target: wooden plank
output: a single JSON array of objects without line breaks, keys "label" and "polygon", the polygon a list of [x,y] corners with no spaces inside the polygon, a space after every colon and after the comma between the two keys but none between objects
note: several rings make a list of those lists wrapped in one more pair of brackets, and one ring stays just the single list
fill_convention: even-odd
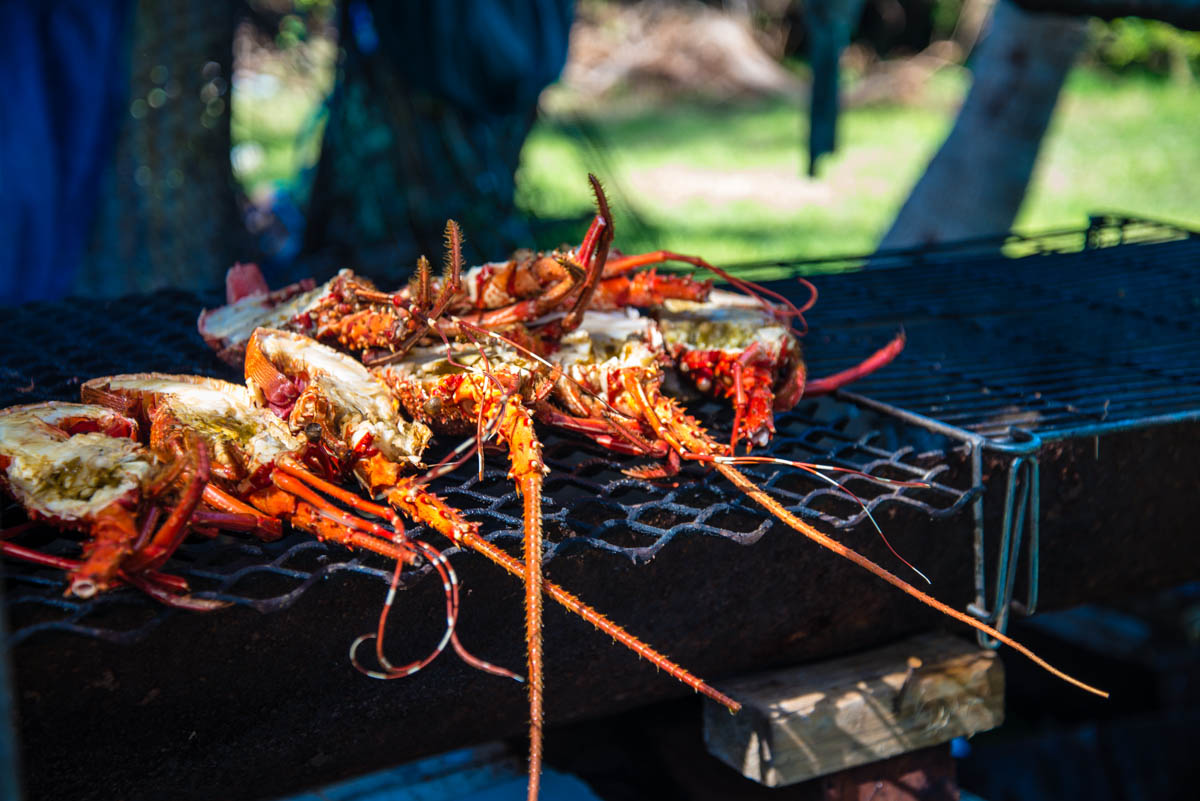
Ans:
[{"label": "wooden plank", "polygon": [[704,706],[704,738],[709,751],[750,779],[771,787],[783,786],[934,745],[996,727],[1003,721],[1004,672],[994,653],[959,638],[943,634],[924,634],[886,647],[822,663],[742,678],[720,686],[744,706],[737,716],[710,702]]}]

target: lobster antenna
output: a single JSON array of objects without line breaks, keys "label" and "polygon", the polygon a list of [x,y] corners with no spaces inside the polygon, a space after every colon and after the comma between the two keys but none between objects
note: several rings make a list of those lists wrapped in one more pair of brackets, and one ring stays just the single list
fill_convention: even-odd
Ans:
[{"label": "lobster antenna", "polygon": [[1063,672],[1035,654],[1032,650],[994,628],[924,593],[855,551],[834,540],[798,518],[732,466],[716,462],[715,467],[732,482],[783,522],[823,547],[867,570],[915,599],[960,622],[985,633],[1013,649],[1058,678],[1085,691],[1104,698],[1108,697],[1109,693],[1087,684]]},{"label": "lobster antenna", "polygon": [[420,479],[420,483],[424,484],[451,473],[467,461],[473,455],[477,445],[477,437],[473,436],[463,441],[441,460],[430,468]]},{"label": "lobster antenna", "polygon": [[[779,520],[821,546],[850,561],[926,605],[1011,647],[1053,675],[1088,692],[1107,698],[1109,693],[1091,686],[1058,669],[1009,636],[923,592],[884,568],[818,530],[791,512],[732,465],[721,461],[713,461],[709,441],[704,434],[699,437],[675,420],[663,423],[654,412],[645,386],[631,376],[625,375],[622,379],[626,387],[647,413],[647,422],[665,439],[682,454],[689,452],[713,462],[714,468]],[[677,438],[673,432],[679,433],[684,439]]]},{"label": "lobster antenna", "polygon": [[[529,358],[552,370],[556,365],[525,346],[496,332],[476,326],[459,318],[455,318],[456,322],[466,330],[470,330],[479,335],[486,336],[514,349]],[[618,410],[599,394],[591,390],[564,372],[561,376],[570,382],[585,394],[601,403],[607,411],[621,418],[629,419],[628,416]]]}]

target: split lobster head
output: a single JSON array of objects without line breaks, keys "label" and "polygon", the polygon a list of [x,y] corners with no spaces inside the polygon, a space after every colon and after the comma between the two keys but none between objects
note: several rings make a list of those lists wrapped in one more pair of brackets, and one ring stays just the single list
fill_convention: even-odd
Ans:
[{"label": "split lobster head", "polygon": [[657,318],[666,350],[677,368],[701,393],[730,400],[735,416],[731,438],[731,453],[741,439],[758,446],[765,445],[774,433],[774,412],[791,410],[803,395],[807,375],[798,338],[786,323],[774,315],[772,307],[766,301],[717,289],[706,302],[668,301]]},{"label": "split lobster head", "polygon": [[[155,573],[185,538],[210,473],[207,450],[199,443],[174,443],[159,455],[136,443],[140,424],[128,415],[98,405],[48,402],[0,410],[0,484],[27,509],[30,518],[86,534],[82,561],[55,558],[5,541],[4,552],[23,559],[68,570],[68,595],[88,599],[120,582],[133,583],[158,596],[187,589],[183,581]],[[198,607],[211,608],[211,604],[197,601]]]},{"label": "split lobster head", "polygon": [[246,348],[245,373],[249,389],[294,431],[303,432],[310,443],[321,448],[330,462],[330,473],[339,474],[359,460],[379,455],[391,463],[417,466],[433,432],[424,424],[407,420],[399,414],[399,404],[387,386],[357,360],[306,337],[289,331],[260,328],[252,334]]}]

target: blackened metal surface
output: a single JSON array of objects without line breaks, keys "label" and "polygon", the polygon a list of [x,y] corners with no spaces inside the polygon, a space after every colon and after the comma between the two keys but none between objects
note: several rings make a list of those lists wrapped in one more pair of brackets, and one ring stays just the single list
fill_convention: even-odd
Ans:
[{"label": "blackened metal surface", "polygon": [[1049,439],[1106,430],[1156,417],[1195,413],[1200,403],[1200,236],[1007,260],[1001,255],[959,259],[932,256],[891,269],[866,269],[849,280],[833,275],[815,281],[823,296],[807,348],[814,373],[839,363],[846,351],[826,344],[849,336],[866,337],[903,326],[910,340],[904,357],[893,366],[853,385],[853,393],[990,438],[1004,440],[1015,426]]},{"label": "blackened metal surface", "polygon": [[[83,607],[69,605],[54,573],[7,564],[10,615],[19,640],[12,651],[27,790],[31,798],[271,798],[464,744],[521,733],[526,713],[522,686],[476,672],[445,655],[412,679],[372,682],[351,669],[345,652],[353,637],[373,629],[386,586],[383,562],[293,538],[269,547],[228,536],[216,544],[190,545],[168,568],[237,603],[232,609],[205,615],[165,612],[126,590]],[[677,482],[651,484],[625,478],[588,446],[547,435],[549,576],[705,678],[715,679],[869,647],[936,624],[939,617],[784,528],[706,472],[691,466]],[[1195,487],[1200,480],[1200,423],[1056,442],[1043,456],[1043,601],[1054,606],[1192,579],[1200,554],[1193,524]],[[959,512],[971,496],[968,460],[941,438],[835,402],[807,403],[782,419],[774,454],[845,462],[887,477],[932,476],[935,489],[899,491],[854,478],[848,486],[867,500],[893,545],[934,579],[934,595],[961,607],[972,597],[970,519]],[[834,372],[883,344],[903,323],[911,342],[897,363],[856,390],[899,370],[904,388],[927,384],[937,406],[939,353],[976,343],[981,364],[1006,356],[1013,332],[1028,330],[1015,299],[1001,303],[984,289],[1017,262],[980,257],[947,264],[976,286],[974,294],[930,275],[925,300],[904,298],[904,269],[824,277],[806,348],[813,376]],[[78,302],[18,309],[0,336],[0,404],[74,398],[79,380],[112,372],[158,370],[234,377],[205,350],[192,327],[200,299],[179,292],[102,304]],[[552,723],[609,713],[687,691],[552,605],[547,607],[547,710]],[[465,586],[460,632],[468,648],[514,669],[523,663],[521,588],[475,553],[452,556]],[[851,499],[796,471],[764,466],[749,471],[793,508],[882,564],[897,566]],[[465,470],[435,487],[507,548],[517,548],[520,505],[497,460],[479,481]],[[396,659],[425,652],[440,636],[441,588],[417,575],[394,611]],[[1060,298],[1063,318],[1075,314],[1086,329],[1091,305]],[[1180,242],[1115,248],[1106,259],[1124,251],[1172,253]],[[1087,273],[1094,251],[1069,260],[1062,269]],[[1004,488],[988,481],[988,510]],[[45,547],[70,547],[66,540],[47,533]],[[971,328],[973,298],[985,325]],[[1086,665],[1060,665],[1087,680]],[[1004,465],[988,462],[985,481]]]},{"label": "blackened metal surface", "polygon": [[[242,379],[209,352],[194,329],[199,308],[219,301],[176,291],[96,303],[34,304],[12,312],[8,329],[0,335],[0,406],[44,400],[78,400],[78,384],[95,376],[154,371],[210,375],[238,382]],[[731,492],[707,492],[694,469],[682,482],[653,484],[621,475],[619,460],[599,449],[548,431],[543,434],[549,473],[543,514],[548,535],[546,558],[600,548],[639,563],[651,559],[676,536],[717,536],[751,544],[768,528],[761,518],[748,528],[736,522],[744,503]],[[849,474],[833,475],[834,483],[798,471],[779,468],[747,470],[793,510],[836,529],[854,527],[892,503],[913,506],[933,516],[954,515],[970,498],[970,487],[945,485],[939,478],[948,469],[934,460],[920,460],[897,433],[871,430],[868,419],[842,405],[807,403],[777,421],[777,436],[767,453],[789,459],[837,465],[888,479],[928,481],[929,488],[900,487]],[[187,543],[165,568],[186,577],[197,594],[268,612],[290,605],[313,583],[337,571],[351,571],[386,582],[392,573],[384,565],[297,535],[269,545],[234,535]],[[51,629],[133,643],[176,614],[130,590],[117,590],[87,601],[64,597],[65,581],[59,571],[5,562],[14,643]],[[467,467],[434,483],[433,489],[480,524],[486,538],[518,547],[522,537],[521,504],[502,457],[490,459],[482,480]],[[22,543],[56,555],[77,556],[78,538],[48,529],[23,536]],[[731,415],[711,403],[701,412],[728,431]],[[7,504],[5,523],[20,521],[20,510]],[[405,580],[410,585],[425,575],[418,571]],[[416,526],[415,536],[429,536],[429,531]]]}]

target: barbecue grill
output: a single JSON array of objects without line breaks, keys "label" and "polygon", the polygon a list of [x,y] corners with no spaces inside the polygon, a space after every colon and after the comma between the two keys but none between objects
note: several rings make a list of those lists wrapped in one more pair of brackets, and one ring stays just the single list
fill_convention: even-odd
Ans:
[{"label": "barbecue grill", "polygon": [[[900,553],[934,579],[933,593],[1003,627],[1010,607],[1060,606],[1194,577],[1200,546],[1189,534],[1200,443],[1200,315],[1200,237],[1170,226],[1104,217],[1085,230],[849,260],[743,266],[842,269],[813,278],[821,294],[805,344],[810,376],[828,375],[860,360],[904,327],[909,345],[896,363],[828,399],[804,402],[780,419],[770,455],[859,469],[830,483],[794,470],[765,464],[745,471],[795,512],[886,566],[897,566],[867,520],[868,510]],[[373,628],[391,573],[387,563],[296,535],[268,545],[233,536],[185,545],[167,569],[186,576],[199,593],[233,602],[228,610],[201,615],[163,609],[133,591],[119,590],[86,602],[63,598],[63,579],[53,571],[4,562],[11,662],[26,791],[31,798],[268,798],[465,744],[521,733],[525,724],[524,690],[443,656],[417,676],[395,682],[370,682],[350,667],[345,652],[352,638]],[[621,460],[577,440],[546,433],[547,575],[708,680],[863,648],[939,623],[939,617],[791,532],[700,467],[688,466],[679,480],[646,483],[620,474]],[[76,398],[81,379],[121,372],[184,372],[238,379],[204,347],[193,326],[199,308],[221,300],[178,291],[145,296],[35,304],[11,311],[0,339],[0,404]],[[625,709],[688,691],[549,605],[546,618],[547,704],[551,724]],[[511,666],[522,664],[521,587],[481,557],[462,552],[452,556],[466,589],[459,630],[464,643],[483,658]],[[482,477],[465,468],[436,482],[433,489],[481,524],[486,537],[517,553],[522,508],[501,461],[490,459]],[[419,649],[438,640],[441,586],[420,570],[408,572],[395,612],[395,647]],[[69,554],[71,542],[47,530],[29,535],[36,547]],[[730,415],[712,403],[698,410],[715,430],[729,430]],[[872,482],[870,476],[927,481],[921,488]],[[801,287],[785,280],[771,287],[796,297]],[[5,525],[21,519],[9,506]]]}]

